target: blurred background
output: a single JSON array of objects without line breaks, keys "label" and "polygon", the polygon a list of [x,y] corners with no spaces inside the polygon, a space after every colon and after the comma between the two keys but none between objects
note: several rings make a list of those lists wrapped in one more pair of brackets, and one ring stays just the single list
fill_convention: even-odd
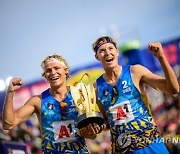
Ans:
[{"label": "blurred background", "polygon": [[[97,0],[78,0],[74,1],[70,0],[53,0],[55,1],[41,0],[37,1],[33,0],[29,0],[25,1],[21,0],[0,0],[0,111],[2,111],[3,104],[8,81],[12,77],[21,77],[24,82],[23,88],[16,92],[14,103],[15,110],[22,106],[27,99],[36,94],[39,94],[49,86],[41,76],[41,71],[40,63],[45,57],[56,53],[61,55],[68,61],[71,71],[71,75],[68,84],[70,85],[79,80],[84,72],[88,72],[94,80],[103,73],[100,63],[94,58],[94,54],[92,48],[92,44],[99,36],[108,35],[114,38],[118,42],[119,56],[119,64],[141,64],[157,74],[163,75],[159,62],[148,52],[147,47],[148,43],[158,41],[162,43],[166,57],[173,68],[179,80],[180,76],[180,0],[160,0],[156,1],[138,0],[134,1],[130,0]],[[180,95],[169,96],[147,87],[147,91],[151,107],[155,121],[161,134],[166,140],[166,145],[171,153],[175,153],[179,152],[180,136]],[[39,125],[35,115],[33,115],[29,120],[10,131],[6,131],[2,129],[2,125],[0,122],[0,136],[2,144],[7,147],[11,146],[11,142],[18,143],[17,147],[24,146],[28,149],[28,153],[36,154],[41,152]],[[87,140],[88,147],[92,154],[99,154],[110,153],[110,140],[109,131],[99,134],[97,138],[93,140]]]}]

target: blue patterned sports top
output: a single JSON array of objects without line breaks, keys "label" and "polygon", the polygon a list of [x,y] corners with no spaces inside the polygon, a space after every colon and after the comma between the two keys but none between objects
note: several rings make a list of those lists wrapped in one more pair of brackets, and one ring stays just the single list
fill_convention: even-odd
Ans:
[{"label": "blue patterned sports top", "polygon": [[57,101],[49,92],[49,89],[40,94],[42,95],[41,115],[42,143],[42,150],[46,153],[55,153],[59,154],[64,153],[88,153],[87,150],[84,139],[77,135],[76,130],[77,130],[76,123],[75,121],[78,115],[75,105],[73,101],[71,93],[69,92],[65,99],[61,102]]},{"label": "blue patterned sports top", "polygon": [[130,153],[147,146],[154,140],[159,137],[159,132],[158,134],[157,128],[153,120],[150,112],[148,103],[146,95],[141,95],[133,83],[131,76],[130,69],[130,65],[126,66],[122,66],[122,71],[118,81],[116,85],[112,86],[106,82],[102,76],[99,77],[96,82],[97,83],[98,97],[98,101],[101,103],[105,110],[108,118],[112,140],[112,153]]}]

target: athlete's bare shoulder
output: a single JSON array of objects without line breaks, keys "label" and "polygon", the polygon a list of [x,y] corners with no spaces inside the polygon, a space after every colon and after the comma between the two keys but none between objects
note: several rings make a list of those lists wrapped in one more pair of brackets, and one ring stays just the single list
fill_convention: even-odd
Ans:
[{"label": "athlete's bare shoulder", "polygon": [[143,72],[141,72],[145,69],[144,68],[143,66],[139,64],[134,64],[136,65],[132,65],[131,68],[131,73],[133,76],[137,76],[141,77]]},{"label": "athlete's bare shoulder", "polygon": [[138,73],[142,70],[147,69],[145,67],[139,64],[134,64],[136,65],[131,65],[131,71],[135,72],[139,72]]},{"label": "athlete's bare shoulder", "polygon": [[41,107],[41,95],[35,95],[31,97],[25,104],[25,105],[29,105],[34,107],[36,109],[34,110],[40,111]]},{"label": "athlete's bare shoulder", "polygon": [[138,90],[142,92],[142,89],[144,81],[143,82],[142,78],[147,71],[147,70],[148,69],[143,66],[139,64],[135,64],[137,65],[132,65],[131,68],[131,76],[134,84]]}]

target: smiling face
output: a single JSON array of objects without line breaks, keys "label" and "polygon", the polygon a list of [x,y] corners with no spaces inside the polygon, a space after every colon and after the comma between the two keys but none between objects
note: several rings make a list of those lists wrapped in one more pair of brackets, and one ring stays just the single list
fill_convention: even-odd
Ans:
[{"label": "smiling face", "polygon": [[55,87],[57,88],[61,85],[66,85],[66,81],[69,76],[69,67],[66,61],[62,56],[56,55],[52,55],[47,57],[42,61],[41,66],[43,70],[42,76],[46,78],[46,80],[50,83],[51,87]]},{"label": "smiling face", "polygon": [[95,55],[96,59],[100,61],[105,69],[107,68],[107,69],[109,68],[113,68],[117,66],[118,66],[118,51],[115,46],[111,43],[106,43],[102,45],[98,48],[98,49]]},{"label": "smiling face", "polygon": [[44,70],[44,76],[49,83],[50,83],[51,87],[59,87],[59,86],[64,84],[65,82],[66,84],[66,79],[68,71],[69,70],[65,69],[63,65],[57,62],[53,62],[51,63],[47,63],[49,64],[45,65]]}]

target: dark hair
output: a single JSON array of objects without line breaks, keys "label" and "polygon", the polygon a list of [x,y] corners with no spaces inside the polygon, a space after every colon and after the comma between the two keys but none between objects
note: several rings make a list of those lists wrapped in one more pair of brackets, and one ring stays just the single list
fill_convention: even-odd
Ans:
[{"label": "dark hair", "polygon": [[95,53],[97,52],[98,48],[102,45],[106,43],[112,43],[115,47],[117,49],[116,43],[111,37],[107,36],[102,36],[104,37],[100,37],[93,43],[92,47]]}]

